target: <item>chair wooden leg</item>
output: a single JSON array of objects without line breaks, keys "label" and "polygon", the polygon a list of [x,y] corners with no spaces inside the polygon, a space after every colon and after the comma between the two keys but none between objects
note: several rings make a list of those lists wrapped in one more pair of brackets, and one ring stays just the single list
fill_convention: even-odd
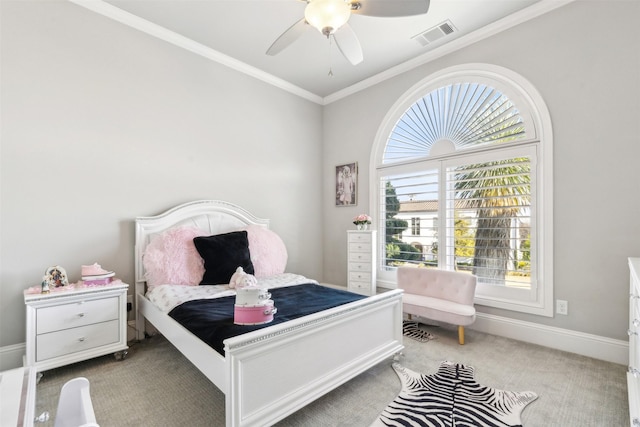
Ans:
[{"label": "chair wooden leg", "polygon": [[464,345],[464,326],[458,326],[458,333],[459,343],[460,345]]}]

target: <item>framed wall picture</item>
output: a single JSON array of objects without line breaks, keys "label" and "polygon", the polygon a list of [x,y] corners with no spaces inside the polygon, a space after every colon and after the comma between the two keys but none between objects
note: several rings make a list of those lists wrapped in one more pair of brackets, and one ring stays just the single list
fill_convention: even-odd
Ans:
[{"label": "framed wall picture", "polygon": [[336,206],[353,206],[357,205],[357,175],[358,173],[357,162],[350,163],[336,166],[336,185],[335,202]]}]

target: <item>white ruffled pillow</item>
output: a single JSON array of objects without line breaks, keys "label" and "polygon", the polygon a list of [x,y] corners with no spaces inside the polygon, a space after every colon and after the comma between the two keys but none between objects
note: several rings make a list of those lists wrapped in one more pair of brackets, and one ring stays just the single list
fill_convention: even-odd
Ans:
[{"label": "white ruffled pillow", "polygon": [[251,259],[254,269],[254,275],[257,277],[265,277],[284,273],[288,259],[288,255],[285,244],[279,236],[274,232],[264,227],[256,225],[250,225],[245,228],[248,234],[249,250]]},{"label": "white ruffled pillow", "polygon": [[153,239],[146,248],[143,257],[143,263],[145,270],[145,277],[149,288],[159,285],[166,284],[186,285],[193,286],[198,285],[202,279],[205,270],[203,261],[194,244],[193,238],[204,235],[203,230],[193,227],[177,227],[166,231]]}]

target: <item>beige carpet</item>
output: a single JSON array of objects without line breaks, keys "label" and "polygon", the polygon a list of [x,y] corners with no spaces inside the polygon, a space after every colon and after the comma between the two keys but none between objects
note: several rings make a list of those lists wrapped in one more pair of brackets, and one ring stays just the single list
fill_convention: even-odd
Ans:
[{"label": "beige carpet", "polygon": [[[524,426],[600,426],[604,427],[629,425],[625,366],[584,357],[468,330],[464,347],[457,345],[457,330],[444,327],[428,327],[437,338],[425,343],[404,339],[405,349],[401,364],[418,372],[434,373],[442,360],[448,360],[475,366],[477,381],[487,386],[514,391],[532,390],[540,396],[523,411],[522,418]],[[224,396],[160,335],[133,345],[125,361],[116,361],[111,355],[45,372],[38,386],[36,414],[48,409],[52,416],[50,421],[40,425],[52,427],[60,388],[68,379],[81,376],[89,378],[96,417],[101,427],[146,426],[224,426]],[[369,426],[400,391],[400,383],[389,361],[378,365],[280,422],[277,426]]]}]

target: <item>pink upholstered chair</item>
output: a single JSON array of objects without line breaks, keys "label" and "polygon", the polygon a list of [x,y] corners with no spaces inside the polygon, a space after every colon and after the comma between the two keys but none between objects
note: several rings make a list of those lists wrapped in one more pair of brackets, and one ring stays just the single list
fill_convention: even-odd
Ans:
[{"label": "pink upholstered chair", "polygon": [[398,267],[397,272],[397,280],[398,288],[404,289],[403,300],[403,312],[408,314],[410,319],[413,315],[458,326],[459,345],[464,345],[464,326],[470,325],[475,321],[476,311],[473,305],[477,280],[477,276],[467,273],[428,268],[406,267]]}]

